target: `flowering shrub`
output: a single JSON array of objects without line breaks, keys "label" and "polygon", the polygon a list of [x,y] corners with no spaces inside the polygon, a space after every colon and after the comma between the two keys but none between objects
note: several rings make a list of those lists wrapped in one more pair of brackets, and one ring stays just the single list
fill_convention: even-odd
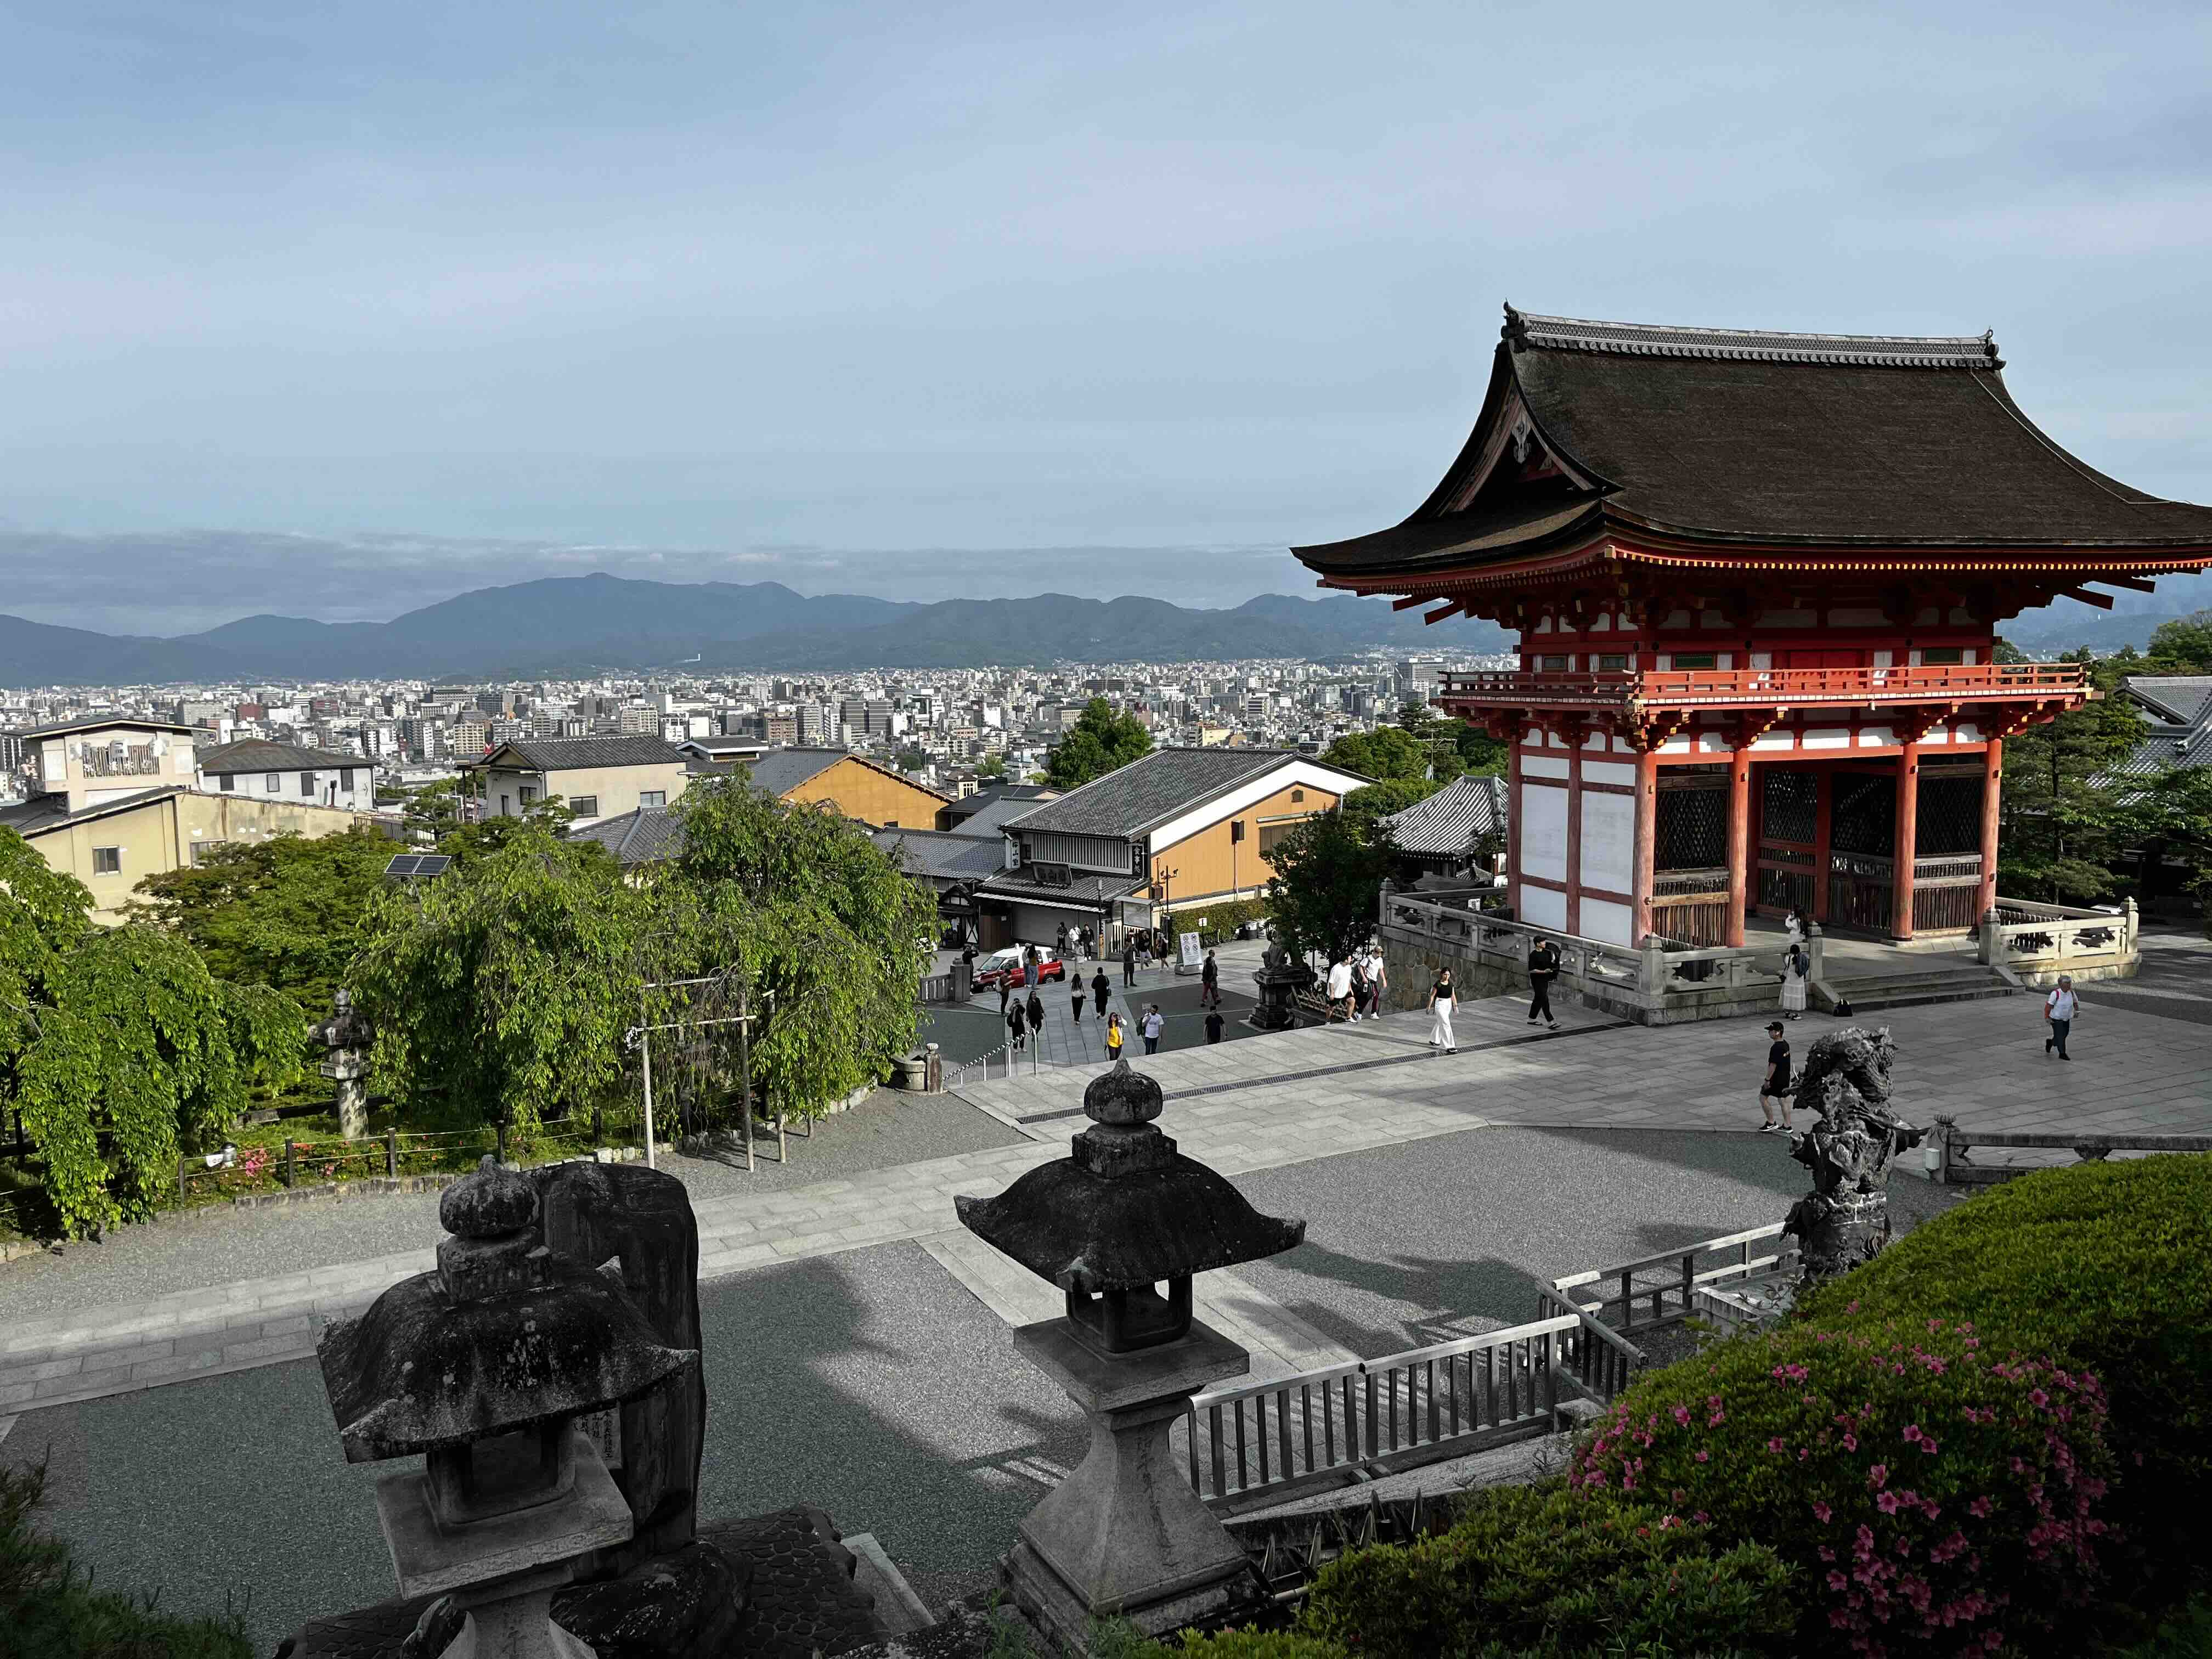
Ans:
[{"label": "flowering shrub", "polygon": [[2143,1573],[2178,1590],[2212,1552],[2212,1510],[2203,1496],[2212,1485],[2212,1253],[2206,1250],[2206,1216],[2212,1213],[2212,1157],[2165,1155],[2047,1170],[2007,1182],[1915,1228],[1863,1267],[1814,1292],[1802,1310],[1811,1322],[1834,1328],[1869,1328],[1911,1317],[1972,1321],[1990,1344],[2045,1354],[2095,1374],[2109,1391],[2116,1471],[2112,1514],[2126,1527]]},{"label": "flowering shrub", "polygon": [[1970,1327],[1929,1318],[1913,1329],[1835,1332],[1796,1325],[1761,1338],[1722,1344],[1656,1375],[1623,1395],[1579,1458],[1570,1481],[1583,1496],[1662,1505],[1661,1528],[1708,1522],[1721,1535],[1761,1540],[1799,1568],[1809,1611],[1802,1635],[1805,1646],[1878,1656],[1893,1653],[1984,1655],[2057,1629],[2096,1581],[2107,1525],[2099,1514],[2109,1468],[2103,1395],[2095,1377],[1985,1346]]},{"label": "flowering shrub", "polygon": [[1725,1544],[1712,1529],[1668,1516],[1662,1507],[1621,1500],[1595,1503],[1568,1489],[1509,1487],[1489,1492],[1448,1532],[1407,1545],[1351,1552],[1322,1569],[1313,1586],[1298,1629],[1367,1659],[1422,1659],[1488,1650],[1546,1656],[1650,1645],[1679,1653],[1785,1654],[1796,1622],[1788,1568],[1762,1543]]}]

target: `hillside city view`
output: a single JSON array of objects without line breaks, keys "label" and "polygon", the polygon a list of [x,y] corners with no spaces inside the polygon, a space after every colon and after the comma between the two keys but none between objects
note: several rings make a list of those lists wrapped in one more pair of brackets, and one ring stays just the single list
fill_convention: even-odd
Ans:
[{"label": "hillside city view", "polygon": [[1594,7],[1563,17],[1470,5],[754,6],[18,1],[0,9],[0,1659],[2212,1659],[2212,331],[2205,317],[2212,30],[2202,9]]}]

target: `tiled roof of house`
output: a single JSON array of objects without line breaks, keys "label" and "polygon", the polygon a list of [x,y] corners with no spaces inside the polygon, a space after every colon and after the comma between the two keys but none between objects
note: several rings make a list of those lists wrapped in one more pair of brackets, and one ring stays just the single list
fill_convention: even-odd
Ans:
[{"label": "tiled roof of house", "polygon": [[556,739],[513,739],[498,744],[480,761],[470,764],[486,767],[509,755],[526,767],[543,772],[651,765],[685,764],[687,757],[681,750],[657,737],[635,735]]},{"label": "tiled roof of house", "polygon": [[1386,816],[1379,821],[1389,827],[1398,849],[1413,855],[1441,856],[1464,853],[1476,837],[1505,833],[1507,808],[1504,780],[1493,775],[1462,777],[1400,812]]},{"label": "tiled roof of house", "polygon": [[1294,750],[1223,746],[1208,748],[1172,747],[1159,749],[1010,820],[1006,828],[1040,832],[1111,836],[1134,836],[1291,761],[1305,758]]},{"label": "tiled roof of house", "polygon": [[2124,689],[2145,713],[2146,730],[2142,741],[2114,771],[2123,775],[2149,775],[2173,768],[2212,764],[2212,676],[2130,676],[2124,682]]},{"label": "tiled roof of house", "polygon": [[622,867],[628,868],[680,855],[685,844],[683,820],[668,808],[641,807],[629,813],[608,817],[568,833],[566,839],[574,842],[594,842],[606,848]]},{"label": "tiled roof of house", "polygon": [[995,876],[1004,866],[1004,839],[995,835],[981,837],[957,833],[897,828],[876,830],[872,838],[877,847],[900,858],[907,872],[939,879],[966,880]]},{"label": "tiled roof of house", "polygon": [[139,715],[88,714],[20,731],[10,734],[26,739],[50,737],[85,731],[118,727],[192,735],[196,728],[179,722]]},{"label": "tiled roof of house", "polygon": [[60,793],[42,794],[0,808],[0,827],[10,828],[27,839],[66,825],[82,823],[135,808],[162,797],[187,793],[183,785],[168,785],[137,792],[90,805],[73,812],[68,810],[66,795]]},{"label": "tiled roof of house", "polygon": [[1056,885],[1023,878],[1017,872],[1006,872],[981,884],[976,890],[980,896],[1077,908],[1098,908],[1135,891],[1146,883],[1142,877],[1076,874],[1066,885]]},{"label": "tiled roof of house", "polygon": [[890,777],[942,801],[947,799],[942,793],[896,769],[864,756],[842,750],[786,747],[768,751],[744,763],[751,784],[781,798],[842,761],[850,761]]},{"label": "tiled roof of house", "polygon": [[372,768],[373,763],[362,756],[316,750],[289,744],[249,738],[213,748],[196,750],[196,761],[200,771],[210,775],[289,770]]}]

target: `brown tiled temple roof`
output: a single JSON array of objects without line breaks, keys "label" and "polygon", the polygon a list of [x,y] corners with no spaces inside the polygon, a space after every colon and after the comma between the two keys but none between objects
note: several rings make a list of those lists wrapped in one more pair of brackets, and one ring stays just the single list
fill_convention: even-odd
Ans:
[{"label": "brown tiled temple roof", "polygon": [[1376,577],[1509,562],[1615,533],[1675,543],[1898,550],[2140,550],[2156,564],[2212,546],[2212,508],[2159,499],[2098,472],[2039,431],[2008,396],[1996,347],[1988,337],[1926,338],[1776,333],[1588,322],[1509,310],[1481,416],[1459,459],[1427,501],[1401,525],[1370,535],[1293,550],[1322,577]]}]

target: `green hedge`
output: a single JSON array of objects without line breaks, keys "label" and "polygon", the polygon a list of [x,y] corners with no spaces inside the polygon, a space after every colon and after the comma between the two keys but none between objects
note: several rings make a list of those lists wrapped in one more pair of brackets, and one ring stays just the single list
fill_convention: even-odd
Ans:
[{"label": "green hedge", "polygon": [[1807,1320],[1835,1328],[1864,1328],[1893,1320],[1933,1317],[1972,1321],[1990,1344],[2050,1356],[2094,1372],[2109,1393],[2111,1440],[2118,1464],[2112,1516],[2136,1543],[2140,1571],[2171,1583],[2212,1551],[2212,1156],[2164,1155],[2114,1163],[2086,1163],[2014,1179],[1919,1225],[1858,1270],[1810,1295],[1801,1311]]},{"label": "green hedge", "polygon": [[1849,1646],[1859,1654],[1981,1654],[2000,1640],[2051,1653],[2062,1632],[2081,1637],[2081,1613],[2098,1583],[2107,1526],[2100,1513],[2112,1460],[2103,1436],[2106,1410],[2095,1377],[1986,1346],[1970,1327],[1930,1319],[1909,1330],[1835,1332],[1802,1326],[1712,1346],[1638,1383],[1602,1419],[1570,1479],[1578,1492],[1656,1503],[1727,1538],[1760,1539],[1800,1571],[1806,1590],[1805,1648]]},{"label": "green hedge", "polygon": [[33,1530],[30,1519],[43,1494],[45,1468],[0,1468],[0,1651],[15,1659],[253,1659],[240,1619],[185,1618],[163,1613],[122,1595],[93,1589],[74,1564],[67,1543]]}]

